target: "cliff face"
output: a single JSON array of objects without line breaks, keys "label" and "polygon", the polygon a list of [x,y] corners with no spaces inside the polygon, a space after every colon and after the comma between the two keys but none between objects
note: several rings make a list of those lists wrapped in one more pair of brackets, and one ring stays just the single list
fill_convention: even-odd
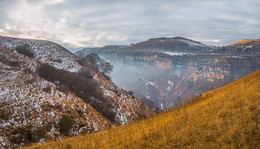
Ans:
[{"label": "cliff face", "polygon": [[[52,139],[60,139],[65,135],[63,128],[62,119],[65,115],[65,120],[71,121],[72,127],[64,131],[68,135],[73,135],[89,133],[105,129],[111,127],[116,124],[126,124],[138,119],[144,118],[154,114],[153,112],[138,100],[102,76],[100,72],[86,68],[77,63],[78,58],[61,46],[55,43],[47,41],[22,39],[4,37],[0,36],[0,115],[0,148],[11,148],[36,142],[43,142]],[[97,89],[102,94],[98,97],[92,96],[82,97],[65,83],[72,79],[51,81],[39,76],[38,70],[43,64],[47,64],[58,72],[61,71],[72,76],[78,76],[82,70],[87,69],[94,78],[88,80],[98,86]]]},{"label": "cliff face", "polygon": [[[103,58],[113,64],[114,70],[111,75],[114,83],[127,90],[133,90],[138,98],[148,105],[153,108],[168,109],[189,102],[192,98],[200,95],[200,94],[219,87],[236,80],[250,73],[260,69],[259,51],[260,51],[255,42],[251,46],[248,42],[246,45],[238,45],[245,47],[251,47],[251,49],[247,49],[247,52],[240,51],[238,47],[218,47],[206,46],[196,42],[188,40],[183,43],[180,42],[180,39],[166,39],[154,39],[139,43],[136,44],[126,49],[105,51],[85,51],[86,53],[95,52]],[[171,49],[164,48],[165,42],[171,45]],[[195,44],[190,45],[186,44],[191,42]],[[159,42],[161,43],[159,49],[158,46]],[[187,47],[182,50],[182,46]],[[150,51],[147,47],[151,48]],[[182,42],[185,39],[181,39]]]}]

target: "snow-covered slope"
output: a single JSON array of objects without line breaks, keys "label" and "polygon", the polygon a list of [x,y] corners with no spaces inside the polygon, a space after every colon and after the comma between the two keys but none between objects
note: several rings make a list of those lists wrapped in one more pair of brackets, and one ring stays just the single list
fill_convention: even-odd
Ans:
[{"label": "snow-covered slope", "polygon": [[79,59],[74,55],[61,46],[55,43],[49,41],[39,40],[35,40],[25,39],[15,38],[0,36],[0,41],[1,45],[6,47],[10,49],[15,49],[17,46],[27,44],[29,45],[35,57],[34,60],[38,61],[42,63],[46,63],[53,66],[58,69],[61,69],[66,70],[72,72],[78,72],[81,68],[81,66],[75,61]]},{"label": "snow-covered slope", "polygon": [[[53,138],[59,138],[63,136],[59,133],[58,122],[62,115],[68,115],[74,119],[73,128],[70,133],[75,134],[86,133],[101,130],[109,127],[112,125],[110,121],[120,124],[130,123],[134,120],[150,116],[154,114],[151,110],[138,100],[130,95],[125,91],[119,88],[110,81],[103,77],[101,73],[94,70],[90,70],[103,94],[103,98],[98,98],[92,97],[83,101],[72,92],[65,93],[59,90],[59,85],[55,82],[50,82],[39,77],[36,72],[40,65],[46,63],[56,68],[72,72],[78,72],[85,67],[80,65],[76,61],[80,59],[59,45],[53,42],[38,40],[20,39],[0,36],[0,122],[0,147],[13,147],[27,143],[47,140]],[[30,49],[35,57],[31,58],[19,53],[15,49],[16,47],[25,44],[29,45]],[[39,136],[31,140],[25,137],[35,132],[33,131],[41,132]],[[44,131],[44,136],[42,136],[42,130],[45,130],[45,127],[50,127],[50,130]]]},{"label": "snow-covered slope", "polygon": [[[33,71],[38,64],[34,61],[22,55],[16,53],[12,50],[4,48],[0,48],[0,58],[1,56],[0,65],[0,148],[16,147],[28,143],[36,141],[44,141],[50,139],[58,139],[62,137],[59,131],[58,123],[62,115],[68,115],[74,118],[73,119],[74,123],[70,133],[73,134],[82,134],[102,130],[111,126],[111,122],[102,116],[102,115],[89,105],[84,102],[74,94],[70,92],[66,94],[58,90],[56,85],[41,78],[35,73]],[[44,128],[49,127],[48,130]],[[32,137],[31,135],[37,135]]]},{"label": "snow-covered slope", "polygon": [[[94,77],[94,78],[98,83],[105,96],[106,100],[103,100],[95,101],[95,105],[97,103],[107,107],[102,109],[101,113],[103,113],[109,117],[111,117],[114,122],[119,123],[123,125],[131,122],[138,119],[142,118],[146,118],[154,114],[154,112],[150,109],[143,103],[131,95],[130,95],[124,90],[118,87],[113,83],[112,82],[105,79],[102,75],[98,74],[97,73]],[[94,102],[94,100],[91,101]],[[89,104],[92,105],[92,103]]]}]

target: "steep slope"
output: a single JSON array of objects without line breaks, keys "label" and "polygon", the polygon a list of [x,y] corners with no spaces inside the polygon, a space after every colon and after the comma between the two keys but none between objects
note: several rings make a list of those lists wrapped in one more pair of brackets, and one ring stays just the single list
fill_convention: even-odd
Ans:
[{"label": "steep slope", "polygon": [[[101,73],[95,70],[82,66],[77,63],[78,57],[77,57],[59,45],[55,43],[47,41],[23,39],[13,38],[0,36],[0,84],[1,88],[0,93],[0,118],[1,122],[0,126],[0,147],[13,147],[22,145],[33,142],[42,141],[54,138],[58,139],[62,136],[59,131],[59,121],[62,115],[67,115],[73,119],[74,123],[72,128],[69,134],[82,134],[101,130],[112,126],[111,121],[117,124],[124,124],[132,122],[134,120],[144,118],[154,114],[151,110],[138,100],[116,86],[110,81],[103,77]],[[61,70],[74,76],[87,69],[95,79],[91,79],[96,82],[103,97],[95,97],[79,98],[79,95],[65,87],[61,82],[57,80],[52,82],[46,80],[38,76],[37,71],[43,64],[47,64],[58,70]],[[26,51],[19,51],[19,47],[27,47]],[[40,133],[34,137],[35,131]],[[29,52],[29,58],[24,52]]]},{"label": "steep slope", "polygon": [[151,109],[150,109],[143,103],[141,102],[132,95],[120,88],[110,81],[106,80],[102,75],[98,74],[94,76],[94,78],[98,83],[103,92],[105,97],[108,100],[101,100],[95,99],[99,101],[90,100],[90,105],[93,105],[93,107],[101,107],[95,109],[102,109],[101,113],[112,120],[114,122],[116,122],[124,125],[129,123],[135,120],[149,117],[155,114],[154,113]]},{"label": "steep slope", "polygon": [[[103,77],[100,73],[94,70],[91,70],[91,68],[87,68],[93,76],[96,76],[94,80],[99,80],[99,82],[106,82],[102,84],[97,83],[100,85],[100,89],[104,91],[102,93],[105,98],[93,98],[85,100],[99,112],[104,115],[112,121],[119,124],[123,124],[128,123],[136,119],[139,119],[153,114],[153,112],[139,101],[135,98],[129,95],[121,89],[117,87],[112,83],[108,80]],[[32,52],[34,56],[33,60],[37,61],[42,64],[48,64],[58,69],[65,70],[71,72],[80,72],[85,69],[85,68],[76,62],[80,59],[74,55],[61,46],[55,43],[47,41],[38,40],[34,40],[14,38],[0,36],[0,42],[2,47],[6,47],[14,50],[17,46],[27,44]],[[106,94],[106,92],[119,92],[116,94]],[[95,106],[100,104],[103,102],[107,104],[104,106]],[[125,104],[121,105],[122,101],[126,101]],[[134,109],[138,111],[134,111]]]},{"label": "steep slope", "polygon": [[37,145],[27,148],[33,148],[37,149],[46,148],[127,148],[258,148],[259,144],[260,132],[259,134],[260,112],[260,70],[240,79],[223,87],[222,87],[203,94],[199,97],[195,98],[192,103],[186,105],[173,110],[166,113],[160,114],[152,118],[137,122],[124,126],[118,127],[93,134],[86,135],[81,137],[65,139],[65,140]]},{"label": "steep slope", "polygon": [[111,122],[105,118],[88,104],[85,103],[72,92],[65,93],[60,91],[56,85],[41,78],[34,72],[39,64],[27,57],[16,53],[12,50],[6,48],[0,47],[0,105],[0,148],[4,148],[15,147],[39,141],[44,142],[45,140],[58,139],[63,136],[60,131],[59,121],[62,115],[67,115],[73,118],[74,123],[73,128],[69,131],[70,135],[83,134],[102,130],[111,127]]}]

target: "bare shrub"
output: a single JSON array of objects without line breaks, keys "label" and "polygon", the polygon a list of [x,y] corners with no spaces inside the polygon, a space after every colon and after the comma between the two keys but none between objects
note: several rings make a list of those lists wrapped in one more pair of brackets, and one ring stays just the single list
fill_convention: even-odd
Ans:
[{"label": "bare shrub", "polygon": [[71,91],[81,98],[86,102],[89,103],[90,96],[91,97],[93,97],[101,99],[103,96],[96,82],[93,80],[84,76],[88,73],[87,72],[83,73],[72,73],[67,71],[55,69],[55,68],[49,65],[45,64],[42,64],[37,70],[38,75],[43,78],[54,83],[58,82],[59,88],[57,88],[65,93],[69,91]]},{"label": "bare shrub", "polygon": [[52,92],[51,91],[51,87],[49,86],[45,87],[47,88],[43,88],[43,92],[44,91],[48,93]]},{"label": "bare shrub", "polygon": [[31,58],[34,58],[34,54],[31,52],[30,47],[28,44],[22,44],[24,45],[17,46],[15,49],[17,52]]}]

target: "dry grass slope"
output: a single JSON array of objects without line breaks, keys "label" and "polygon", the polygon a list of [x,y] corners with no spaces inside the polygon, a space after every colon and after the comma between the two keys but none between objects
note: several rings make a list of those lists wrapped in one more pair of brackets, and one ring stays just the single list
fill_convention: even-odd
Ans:
[{"label": "dry grass slope", "polygon": [[231,46],[236,46],[243,45],[249,43],[256,42],[260,42],[260,39],[245,39],[244,40],[228,45]]},{"label": "dry grass slope", "polygon": [[99,149],[114,148],[181,148],[260,148],[260,129],[259,131],[260,122],[260,70],[237,81],[220,88],[211,91],[201,95],[200,97],[195,98],[193,102],[184,106],[148,119],[135,122],[131,124],[114,128],[100,132],[78,137],[70,138],[56,142],[51,142],[37,145],[27,148],[34,149],[43,149],[84,148],[95,148]]}]

